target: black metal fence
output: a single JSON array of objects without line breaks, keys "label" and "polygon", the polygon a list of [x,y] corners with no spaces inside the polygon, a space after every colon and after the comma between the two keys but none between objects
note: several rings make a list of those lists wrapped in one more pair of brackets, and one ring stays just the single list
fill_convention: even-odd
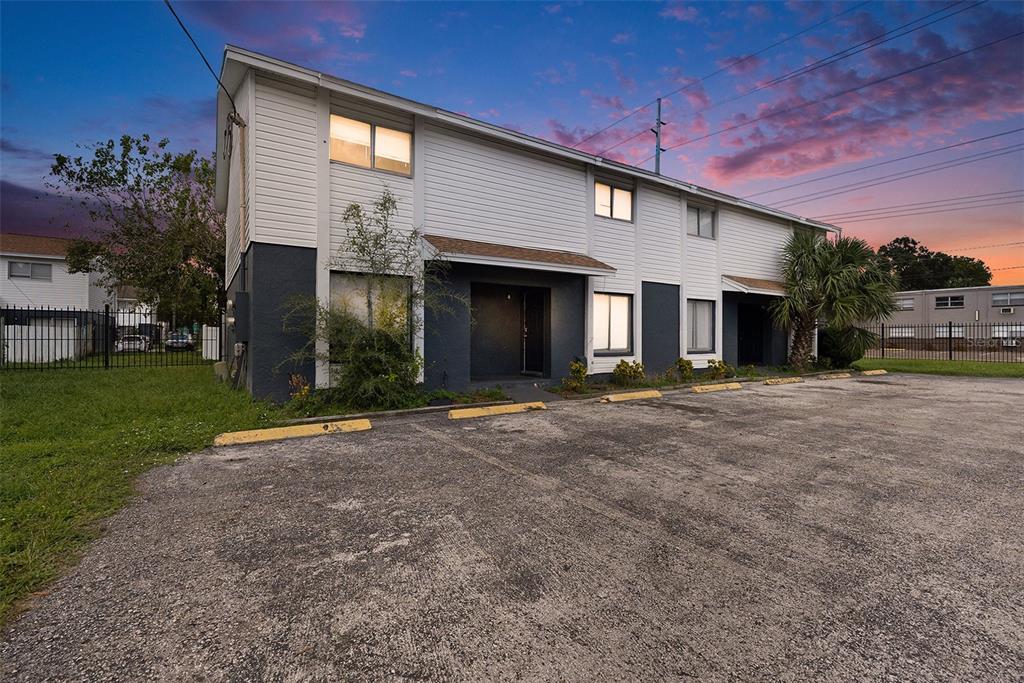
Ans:
[{"label": "black metal fence", "polygon": [[937,324],[884,324],[867,328],[879,336],[878,344],[866,353],[866,357],[876,358],[998,362],[1024,362],[1024,322],[990,323],[963,323],[950,321]]},{"label": "black metal fence", "polygon": [[144,307],[135,307],[128,310],[113,310],[109,305],[100,310],[68,308],[2,306],[0,310],[0,370],[36,370],[66,368],[107,368],[173,366],[207,364],[223,358],[223,337],[220,326],[204,325],[197,321],[159,321],[155,313]]}]

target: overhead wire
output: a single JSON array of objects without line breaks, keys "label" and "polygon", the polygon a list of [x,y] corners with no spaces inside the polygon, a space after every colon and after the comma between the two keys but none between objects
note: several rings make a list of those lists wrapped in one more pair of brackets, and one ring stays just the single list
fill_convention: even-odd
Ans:
[{"label": "overhead wire", "polygon": [[[934,66],[1024,35],[1024,31],[1019,31],[995,40],[913,67],[868,82],[860,85],[842,90],[820,98],[782,109],[770,112],[712,132],[698,137],[692,138],[665,148],[665,151],[674,149],[697,142],[740,128],[751,125],[760,121],[794,111],[871,87]],[[654,155],[650,155],[636,165],[640,165],[652,159]]]},{"label": "overhead wire", "polygon": [[[664,98],[688,89],[753,58],[847,14],[868,4],[870,0],[866,0],[858,3],[844,11],[823,20],[787,37],[750,54],[729,62],[718,69],[708,74],[660,96]],[[646,109],[656,102],[658,98],[654,98],[627,114],[612,122],[595,132],[569,146],[574,149],[593,139],[602,133]]]}]

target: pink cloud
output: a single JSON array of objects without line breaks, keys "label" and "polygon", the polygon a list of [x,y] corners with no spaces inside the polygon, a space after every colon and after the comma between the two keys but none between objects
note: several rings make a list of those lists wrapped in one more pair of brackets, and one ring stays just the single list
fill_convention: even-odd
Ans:
[{"label": "pink cloud", "polygon": [[[727,184],[737,179],[780,178],[803,174],[882,154],[885,149],[926,134],[957,130],[978,121],[1002,119],[1024,112],[1024,100],[1021,96],[1019,66],[1024,60],[1024,42],[1006,41],[984,50],[826,101],[816,100],[934,60],[1003,37],[1012,19],[991,8],[984,14],[976,14],[974,23],[960,25],[965,41],[952,43],[940,35],[928,32],[918,34],[913,45],[905,49],[882,47],[869,53],[868,68],[834,64],[816,71],[811,76],[786,82],[754,111],[735,114],[714,127],[742,126],[720,141],[729,150],[709,158],[703,172],[712,182]],[[866,35],[874,30],[866,20],[856,19]],[[744,124],[757,117],[766,117],[749,127]]]},{"label": "pink cloud", "polygon": [[697,21],[699,17],[699,12],[695,6],[679,2],[673,2],[664,8],[659,14],[659,16],[673,19],[679,21],[693,23]]},{"label": "pink cloud", "polygon": [[634,42],[636,38],[636,34],[633,32],[621,32],[614,35],[610,41],[614,44],[626,44]]}]

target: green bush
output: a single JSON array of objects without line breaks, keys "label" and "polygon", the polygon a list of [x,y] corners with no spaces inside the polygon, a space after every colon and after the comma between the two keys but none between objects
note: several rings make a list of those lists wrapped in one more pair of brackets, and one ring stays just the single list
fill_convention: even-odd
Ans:
[{"label": "green bush", "polygon": [[363,328],[347,344],[337,351],[340,367],[336,370],[334,386],[352,407],[371,409],[395,409],[405,407],[416,401],[417,395],[416,385],[421,365],[420,357],[409,348],[408,339],[382,330]]},{"label": "green bush", "polygon": [[578,393],[583,391],[585,388],[587,373],[587,366],[585,362],[578,360],[573,360],[569,366],[569,375],[563,381],[563,386],[566,390]]},{"label": "green bush", "polygon": [[675,363],[675,369],[680,381],[684,383],[692,382],[694,377],[693,364],[691,360],[679,357]]},{"label": "green bush", "polygon": [[849,368],[856,361],[862,358],[866,350],[878,341],[876,336],[864,330],[845,329],[841,330],[826,328],[821,331],[819,337],[818,359],[819,363],[827,358],[832,368]]},{"label": "green bush", "polygon": [[638,361],[629,362],[623,359],[617,364],[613,370],[612,377],[613,382],[622,386],[629,386],[641,382],[645,377],[645,372],[643,364]]},{"label": "green bush", "polygon": [[738,375],[745,377],[753,377],[758,376],[758,372],[756,366],[752,364],[748,364],[740,369]]},{"label": "green bush", "polygon": [[736,373],[734,368],[723,360],[711,359],[708,362],[707,371],[705,375],[709,379],[721,379],[734,377]]}]

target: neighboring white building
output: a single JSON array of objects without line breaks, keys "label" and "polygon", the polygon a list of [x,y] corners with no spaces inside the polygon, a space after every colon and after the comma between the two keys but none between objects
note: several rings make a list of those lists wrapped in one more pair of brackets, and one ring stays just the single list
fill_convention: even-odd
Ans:
[{"label": "neighboring white building", "polygon": [[[473,310],[438,320],[426,315],[427,331],[415,343],[425,356],[425,384],[461,389],[474,382],[491,382],[518,376],[563,377],[572,358],[585,358],[592,373],[607,373],[621,360],[641,360],[650,372],[661,372],[682,355],[701,368],[713,357],[736,363],[779,363],[785,358],[786,336],[770,325],[765,305],[782,292],[779,269],[780,251],[795,229],[834,231],[833,227],[456,114],[238,48],[227,47],[220,75],[245,126],[231,124],[232,104],[223,92],[218,93],[217,202],[227,221],[226,279],[229,299],[238,302],[235,341],[246,342],[246,383],[256,395],[286,399],[288,373],[280,371],[281,362],[303,341],[282,331],[281,306],[294,294],[316,295],[324,304],[343,295],[354,274],[331,271],[328,264],[345,237],[342,213],[352,201],[368,207],[387,186],[397,196],[400,226],[424,233],[424,258],[441,251],[452,264],[450,286],[470,298]],[[328,382],[326,367],[306,368],[321,387]]]},{"label": "neighboring white building", "polygon": [[70,240],[61,238],[0,232],[0,307],[10,306],[25,307],[53,307],[87,309],[98,298],[105,298],[105,291],[91,282],[89,273],[68,273],[65,257]]}]

